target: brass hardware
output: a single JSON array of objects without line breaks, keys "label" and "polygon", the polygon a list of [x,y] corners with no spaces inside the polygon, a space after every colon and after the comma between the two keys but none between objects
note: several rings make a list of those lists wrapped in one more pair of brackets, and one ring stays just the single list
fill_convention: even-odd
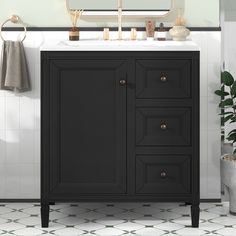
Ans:
[{"label": "brass hardware", "polygon": [[122,85],[126,85],[126,80],[120,80],[119,84],[120,82],[120,85],[124,86]]},{"label": "brass hardware", "polygon": [[5,24],[9,22],[11,22],[15,24],[21,24],[24,29],[24,34],[21,40],[23,42],[25,40],[27,31],[26,27],[22,20],[21,20],[19,16],[15,15],[12,15],[12,16],[1,24],[0,29],[0,36],[3,41],[5,41],[5,40],[2,35],[2,31]]},{"label": "brass hardware", "polygon": [[164,171],[162,171],[160,175],[162,179],[163,178],[166,178],[167,177],[167,173]]},{"label": "brass hardware", "polygon": [[160,124],[162,125],[160,126],[162,130],[166,130],[167,129],[167,125],[163,123],[164,124]]},{"label": "brass hardware", "polygon": [[161,76],[160,80],[162,81],[160,82],[167,82],[167,77],[165,76]]}]

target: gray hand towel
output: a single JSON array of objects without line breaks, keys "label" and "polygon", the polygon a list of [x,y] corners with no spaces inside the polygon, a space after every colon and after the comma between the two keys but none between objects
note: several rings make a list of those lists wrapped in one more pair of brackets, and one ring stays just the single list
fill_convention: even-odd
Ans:
[{"label": "gray hand towel", "polygon": [[2,54],[2,58],[0,76],[0,89],[9,90],[18,92],[22,92],[30,90],[30,82],[27,64],[23,43],[20,41],[4,41],[3,43]]}]

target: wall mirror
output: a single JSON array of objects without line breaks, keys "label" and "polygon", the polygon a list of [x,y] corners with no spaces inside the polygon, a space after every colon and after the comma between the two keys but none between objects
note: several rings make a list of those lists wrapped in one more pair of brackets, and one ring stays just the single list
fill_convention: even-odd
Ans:
[{"label": "wall mirror", "polygon": [[174,7],[174,0],[66,0],[68,8],[72,10],[80,9],[84,9],[83,16],[94,16],[94,17],[98,16],[109,17],[116,16],[117,14],[118,5],[121,4],[122,8],[122,16],[125,17],[139,18],[142,17],[162,17],[168,14]]}]

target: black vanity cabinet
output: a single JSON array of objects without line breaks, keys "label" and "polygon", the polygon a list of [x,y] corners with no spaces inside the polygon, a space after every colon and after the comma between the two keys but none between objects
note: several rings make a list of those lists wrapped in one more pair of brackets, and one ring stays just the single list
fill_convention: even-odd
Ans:
[{"label": "black vanity cabinet", "polygon": [[195,51],[154,52],[132,51],[115,52],[107,51],[88,52],[78,51],[41,51],[41,110],[42,114],[41,129],[41,214],[43,227],[48,227],[49,215],[49,206],[51,202],[89,201],[167,201],[186,202],[191,204],[192,222],[192,227],[198,227],[199,215],[199,52]]}]

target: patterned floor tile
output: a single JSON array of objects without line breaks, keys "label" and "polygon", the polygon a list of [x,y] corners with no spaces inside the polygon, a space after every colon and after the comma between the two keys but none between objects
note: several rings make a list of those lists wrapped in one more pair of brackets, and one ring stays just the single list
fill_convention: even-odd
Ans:
[{"label": "patterned floor tile", "polygon": [[86,203],[80,203],[77,205],[81,208],[88,209],[92,210],[90,209],[98,209],[106,207],[106,204],[104,203],[90,202],[92,203],[88,202],[84,202]]},{"label": "patterned floor tile", "polygon": [[179,224],[168,222],[163,223],[158,225],[156,225],[153,227],[163,230],[167,230],[172,232],[173,231],[174,231],[184,228],[184,226]]},{"label": "patterned floor tile", "polygon": [[59,236],[76,236],[84,234],[85,232],[79,229],[75,228],[67,227],[69,228],[65,228],[54,231],[53,234]]},{"label": "patterned floor tile", "polygon": [[75,228],[80,228],[78,229],[84,230],[89,232],[98,230],[99,229],[105,228],[105,225],[100,224],[92,222],[89,222],[81,224],[75,226]]},{"label": "patterned floor tile", "polygon": [[156,207],[155,208],[150,205],[142,205],[144,206],[134,209],[133,211],[137,213],[146,214],[152,215],[153,214],[157,214],[158,212],[162,212],[160,211],[162,210]]},{"label": "patterned floor tile", "polygon": [[170,236],[174,236],[222,235],[226,235],[236,236],[236,217],[229,214],[229,207],[228,203],[207,203],[201,204],[200,224],[198,228],[191,228],[190,206],[185,206],[185,204],[173,203],[84,203],[58,204],[51,206],[49,228],[41,228],[40,215],[40,205],[36,203],[29,204],[17,203],[0,204],[0,234],[5,235],[27,235],[32,236],[36,235],[53,236],[59,236],[68,235],[72,236],[79,235],[103,236],[130,235],[143,236],[147,235],[156,236],[161,235]]},{"label": "patterned floor tile", "polygon": [[209,209],[216,207],[216,204],[210,203],[200,203],[200,209],[204,210]]},{"label": "patterned floor tile", "polygon": [[11,220],[15,220],[24,218],[29,217],[29,214],[26,214],[21,212],[15,211],[17,212],[13,212],[1,215],[1,218],[9,219]]},{"label": "patterned floor tile", "polygon": [[21,212],[31,215],[40,215],[40,208],[38,207],[29,207],[31,208],[22,209]]},{"label": "patterned floor tile", "polygon": [[44,230],[48,232],[48,233],[53,232],[56,230],[62,229],[65,228],[65,225],[60,224],[50,221],[49,224],[49,228],[42,228],[41,225],[41,221],[40,224],[35,226],[35,228],[42,230]]},{"label": "patterned floor tile", "polygon": [[0,228],[1,230],[10,231],[20,229],[25,228],[25,226],[21,224],[13,222],[9,222],[11,223],[2,224],[1,223]]},{"label": "patterned floor tile", "polygon": [[55,223],[58,223],[66,226],[71,225],[78,225],[86,222],[86,220],[80,217],[70,216],[68,217],[67,217],[60,219],[54,220]]},{"label": "patterned floor tile", "polygon": [[44,231],[34,228],[26,228],[22,229],[16,230],[14,232],[14,235],[21,236],[34,236],[41,235],[45,232]]},{"label": "patterned floor tile", "polygon": [[81,217],[81,218],[89,220],[95,220],[100,219],[106,216],[107,215],[103,214],[93,211],[91,211],[80,215]]},{"label": "patterned floor tile", "polygon": [[[221,216],[223,217],[219,217],[208,221],[219,224],[226,226],[231,226],[236,225],[236,218],[226,217],[228,216]],[[236,236],[236,233],[235,234]]]},{"label": "patterned floor tile", "polygon": [[177,235],[178,234],[182,236],[198,236],[203,235],[210,232],[206,231],[205,231],[201,229],[188,227],[186,228],[184,228],[177,231]]},{"label": "patterned floor tile", "polygon": [[129,210],[133,209],[138,208],[144,204],[146,203],[142,203],[128,202],[123,202],[125,203],[121,202],[123,203],[117,203],[114,205],[118,208],[125,209],[125,210]]},{"label": "patterned floor tile", "polygon": [[58,203],[54,205],[50,205],[50,209],[55,210],[66,208],[70,207],[70,204],[60,203]]},{"label": "patterned floor tile", "polygon": [[41,222],[41,220],[39,216],[31,216],[33,217],[28,217],[16,220],[16,222],[22,224],[26,226],[35,226],[40,224]]},{"label": "patterned floor tile", "polygon": [[123,235],[124,233],[124,231],[122,230],[117,229],[112,227],[110,228],[111,227],[107,227],[103,229],[101,229],[96,231],[96,234],[102,236],[114,236]]},{"label": "patterned floor tile", "polygon": [[33,207],[35,205],[32,203],[7,203],[4,205],[8,208],[10,208],[16,210],[25,209]]},{"label": "patterned floor tile", "polygon": [[172,220],[171,221],[171,222],[179,224],[185,226],[190,226],[191,224],[191,220],[190,216],[186,217],[188,216],[184,217],[182,217]]},{"label": "patterned floor tile", "polygon": [[125,211],[123,209],[112,206],[106,206],[108,207],[101,208],[96,210],[96,212],[104,214],[108,215],[106,214],[114,214],[112,215],[122,213]]},{"label": "patterned floor tile", "polygon": [[236,235],[236,230],[233,228],[222,228],[224,229],[217,230],[216,233],[217,233],[224,236],[232,236]]},{"label": "patterned floor tile", "polygon": [[155,218],[165,220],[165,221],[170,220],[176,219],[182,217],[182,216],[183,215],[172,212],[168,211],[163,211],[165,212],[160,212],[156,214],[153,214],[153,218],[154,216]]},{"label": "patterned floor tile", "polygon": [[6,206],[0,206],[0,215],[12,212],[15,211],[13,209],[5,207]]},{"label": "patterned floor tile", "polygon": [[203,211],[201,212],[200,213],[200,219],[209,220],[209,219],[213,219],[219,217],[219,215],[204,211]]},{"label": "patterned floor tile", "polygon": [[52,211],[51,213],[50,211],[49,217],[50,215],[50,220],[61,219],[66,217],[69,215],[61,213],[56,211]]},{"label": "patterned floor tile", "polygon": [[120,213],[119,214],[115,214],[114,216],[120,219],[124,219],[129,221],[132,220],[140,218],[144,215],[143,214],[137,213],[130,211],[126,212]]},{"label": "patterned floor tile", "polygon": [[179,207],[171,209],[170,211],[181,215],[190,215],[191,213],[191,211],[190,206],[179,206]]},{"label": "patterned floor tile", "polygon": [[209,222],[203,222],[205,223],[201,223],[199,226],[200,229],[208,231],[212,231],[210,232],[224,228],[224,226],[222,225]]},{"label": "patterned floor tile", "polygon": [[142,217],[133,221],[138,224],[140,224],[146,226],[151,226],[158,225],[165,222],[163,221],[165,220],[161,220],[153,217],[147,216],[143,216],[145,217]]},{"label": "patterned floor tile", "polygon": [[206,210],[211,213],[218,214],[222,215],[223,214],[227,215],[229,212],[229,208],[224,206],[222,207],[219,206],[212,208]]},{"label": "patterned floor tile", "polygon": [[80,215],[80,214],[88,212],[88,210],[86,210],[86,209],[74,206],[73,207],[63,208],[58,210],[58,212],[68,215]]},{"label": "patterned floor tile", "polygon": [[0,218],[0,225],[8,222],[8,219],[6,219]]},{"label": "patterned floor tile", "polygon": [[144,226],[136,223],[130,222],[125,222],[127,223],[123,223],[115,226],[115,228],[117,228],[121,230],[125,230],[125,231],[129,232],[141,229],[142,228],[144,228]]},{"label": "patterned floor tile", "polygon": [[176,208],[181,204],[177,203],[171,203],[173,202],[169,203],[168,202],[166,203],[152,203],[152,206],[157,208],[166,210]]},{"label": "patterned floor tile", "polygon": [[145,227],[145,228],[135,231],[135,233],[139,234],[137,235],[148,236],[157,236],[166,234],[168,232],[161,230],[157,229],[153,227]]},{"label": "patterned floor tile", "polygon": [[97,220],[95,220],[95,222],[106,226],[113,226],[121,224],[126,222],[126,221],[112,216],[108,216]]}]

